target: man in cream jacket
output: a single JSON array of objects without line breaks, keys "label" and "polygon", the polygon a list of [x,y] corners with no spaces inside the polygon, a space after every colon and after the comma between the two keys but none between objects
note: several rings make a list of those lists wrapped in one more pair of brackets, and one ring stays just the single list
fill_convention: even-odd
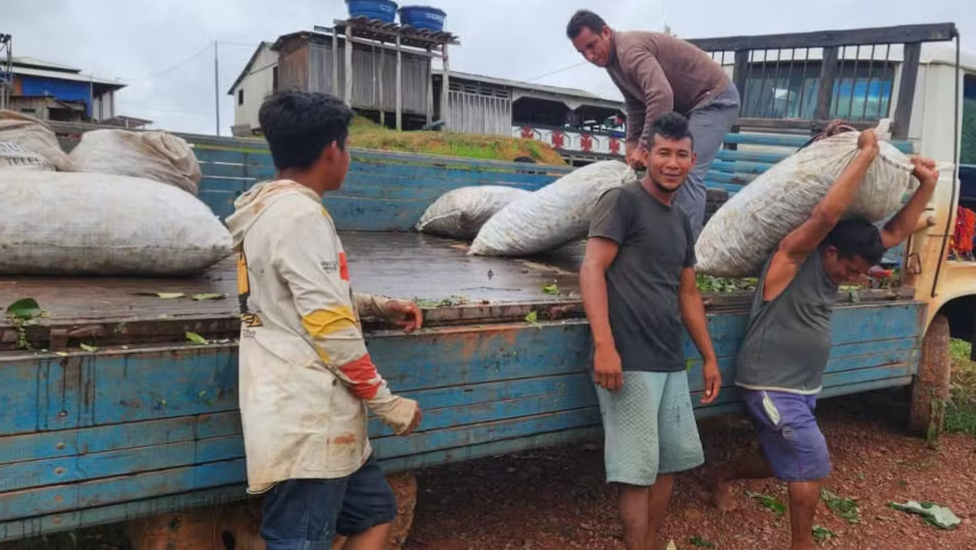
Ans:
[{"label": "man in cream jacket", "polygon": [[402,436],[414,430],[422,417],[417,402],[394,395],[366,352],[359,316],[408,317],[407,330],[420,326],[420,313],[414,304],[368,296],[353,297],[346,256],[330,215],[322,205],[322,194],[340,188],[351,162],[346,143],[353,112],[339,100],[325,93],[283,92],[265,101],[258,114],[277,172],[276,180],[258,184],[235,201],[236,212],[227,220],[239,254],[238,284],[241,307],[240,369],[240,404],[245,444],[249,493],[265,493],[261,533],[269,550],[330,550],[336,533],[350,537],[347,544],[362,549],[384,549],[397,509],[395,497],[372,455],[367,433],[367,408]]}]

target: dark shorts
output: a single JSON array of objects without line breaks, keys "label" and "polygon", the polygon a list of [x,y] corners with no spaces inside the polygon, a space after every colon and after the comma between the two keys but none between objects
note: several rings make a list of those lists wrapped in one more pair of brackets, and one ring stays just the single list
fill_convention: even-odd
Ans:
[{"label": "dark shorts", "polygon": [[825,440],[818,426],[814,415],[816,396],[773,391],[757,391],[740,389],[748,414],[757,432],[765,456],[777,478],[787,482],[815,481],[827,477],[831,470],[830,456]]},{"label": "dark shorts", "polygon": [[349,477],[333,479],[292,479],[277,484],[264,496],[261,535],[265,541],[267,550],[331,550],[335,534],[346,536],[359,534],[373,527],[391,522],[396,518],[397,504],[395,496],[372,455],[363,466]]}]

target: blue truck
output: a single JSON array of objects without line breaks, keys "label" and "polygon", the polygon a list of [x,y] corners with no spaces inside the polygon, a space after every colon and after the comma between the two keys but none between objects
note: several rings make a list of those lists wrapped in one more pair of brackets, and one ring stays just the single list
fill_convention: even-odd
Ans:
[{"label": "blue truck", "polygon": [[[239,328],[235,263],[230,257],[201,276],[183,279],[18,277],[0,280],[0,306],[30,296],[47,312],[35,326],[0,320],[0,542],[180,511],[200,509],[246,499],[244,454],[237,400],[237,339]],[[601,437],[599,413],[590,374],[591,342],[578,291],[579,243],[530,259],[467,256],[467,243],[415,233],[412,228],[424,211],[444,191],[469,185],[505,185],[535,190],[570,172],[570,168],[353,149],[353,163],[344,188],[323,200],[342,234],[356,291],[414,299],[424,308],[425,329],[409,335],[366,319],[370,355],[396,391],[419,400],[426,413],[421,429],[407,438],[395,437],[376,420],[369,426],[376,453],[387,472],[407,472],[435,465]],[[972,340],[976,303],[976,263],[946,260],[961,189],[955,174],[943,174],[928,213],[901,254],[901,281],[888,287],[841,292],[833,326],[833,346],[823,392],[824,397],[902,386],[913,403],[909,430],[922,434],[937,432],[948,391],[948,341],[950,334]],[[729,135],[708,178],[708,186],[734,192],[806,142],[826,121],[821,117],[778,119],[745,117]],[[234,199],[257,181],[273,178],[274,170],[264,141],[180,134],[193,146],[204,175],[199,196],[222,219],[232,212]],[[746,325],[749,294],[706,294],[709,327],[726,384],[717,403],[695,410],[700,417],[736,412],[741,405],[731,384],[733,361]],[[945,136],[946,120],[916,123],[899,100],[893,116],[899,149],[958,163],[959,134]],[[939,97],[919,97],[915,89],[931,94],[976,72],[976,64],[964,67],[907,55],[898,74],[913,81],[896,87],[928,105]],[[782,37],[714,39],[713,47],[736,52],[736,72],[756,73],[759,68],[743,63],[741,51],[785,47]],[[917,35],[852,32],[829,39],[859,43],[903,40]],[[685,345],[693,395],[702,391],[700,356],[687,338]],[[917,44],[944,39],[955,27],[920,26]],[[746,104],[764,89],[749,78],[738,79]],[[67,148],[87,128],[56,126]],[[799,47],[828,35],[799,35],[791,42]],[[230,299],[194,301],[188,297],[203,293],[223,295]],[[187,298],[161,299],[157,293],[183,294]]]}]

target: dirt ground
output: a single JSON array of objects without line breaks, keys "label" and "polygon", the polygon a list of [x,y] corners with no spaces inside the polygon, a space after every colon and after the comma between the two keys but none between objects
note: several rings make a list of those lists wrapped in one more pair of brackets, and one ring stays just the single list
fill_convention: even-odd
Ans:
[{"label": "dirt ground", "polygon": [[[976,512],[976,440],[970,435],[945,435],[937,452],[927,449],[925,442],[905,435],[903,428],[907,414],[904,395],[894,391],[823,400],[817,411],[834,458],[834,471],[825,485],[841,499],[856,500],[856,512],[848,514],[853,524],[821,503],[816,523],[824,529],[821,548],[862,550],[877,549],[895,550],[976,549],[976,530],[970,520]],[[413,529],[404,550],[504,550],[623,549],[613,490],[603,482],[602,447],[596,442],[433,468],[419,473],[419,493]],[[737,482],[734,489],[739,509],[723,514],[711,507],[701,468],[678,478],[670,516],[666,522],[659,549],[673,539],[678,549],[767,550],[788,549],[789,521],[759,503],[759,495],[773,497],[766,502],[774,508],[787,501],[784,487],[773,481]],[[129,550],[118,526],[112,526],[0,546],[0,550]],[[751,428],[738,417],[705,421],[700,426],[709,462],[753,450]],[[890,501],[903,502],[910,499],[948,506],[964,521],[955,531],[942,531],[926,524],[921,518],[889,508]]]},{"label": "dirt ground", "polygon": [[[945,436],[938,451],[928,450],[924,441],[906,436],[902,428],[907,412],[897,391],[824,400],[817,411],[833,454],[834,471],[825,484],[834,495],[857,501],[857,523],[851,523],[822,503],[815,523],[823,528],[822,548],[915,550],[976,548],[976,532],[970,519],[976,512],[976,440],[967,435]],[[406,550],[468,550],[481,549],[552,550],[572,548],[624,549],[616,516],[614,491],[603,482],[602,451],[597,443],[478,461],[428,470],[421,474],[416,518]],[[781,503],[786,503],[786,489],[774,481],[736,482],[734,489],[739,509],[724,514],[711,507],[701,468],[678,478],[670,515],[665,525],[660,548],[673,539],[678,549],[709,548],[737,550],[789,549],[789,519],[768,509],[746,492],[774,497]],[[737,419],[717,419],[701,423],[708,461],[737,454],[751,446],[751,428]],[[926,525],[922,518],[891,509],[889,502],[928,501],[951,508],[964,522],[952,532]]]}]

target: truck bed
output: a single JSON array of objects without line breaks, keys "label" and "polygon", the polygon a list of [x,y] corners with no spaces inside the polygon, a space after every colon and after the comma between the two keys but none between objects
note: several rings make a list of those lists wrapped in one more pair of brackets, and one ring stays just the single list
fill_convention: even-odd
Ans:
[{"label": "truck bed", "polygon": [[[340,235],[349,257],[351,275],[355,291],[413,300],[428,308],[451,305],[461,305],[550,302],[578,298],[578,268],[582,255],[582,245],[572,245],[546,256],[529,259],[468,256],[466,242],[413,233],[344,232]],[[157,326],[181,321],[204,320],[236,322],[239,311],[236,296],[236,260],[230,256],[200,276],[174,279],[105,277],[19,277],[0,281],[0,307],[27,297],[35,299],[46,313],[42,325],[64,325],[155,322]],[[222,294],[227,299],[194,301],[192,297],[199,294]],[[556,283],[559,294],[545,293],[542,287]],[[181,298],[160,298],[156,293],[182,293]]]},{"label": "truck bed", "polygon": [[[528,258],[467,256],[467,242],[413,233],[340,232],[348,255],[355,292],[415,300],[425,311],[425,324],[429,327],[449,325],[521,321],[534,312],[539,321],[583,316],[577,274],[585,247],[577,242],[545,255]],[[0,350],[22,349],[25,335],[32,349],[56,351],[82,344],[102,346],[185,341],[187,332],[196,332],[213,341],[236,338],[239,330],[235,259],[231,256],[198,277],[185,278],[57,277],[21,277],[0,281],[0,307],[23,298],[34,298],[46,313],[35,325],[18,329],[6,318],[0,319]],[[722,294],[705,296],[705,304],[709,312],[744,310],[750,302],[749,294]],[[912,300],[912,288],[881,291],[861,291],[856,298],[841,292],[839,302],[861,301]],[[197,294],[221,294],[223,299],[193,300]],[[182,295],[176,298],[161,298],[158,293]]]}]

